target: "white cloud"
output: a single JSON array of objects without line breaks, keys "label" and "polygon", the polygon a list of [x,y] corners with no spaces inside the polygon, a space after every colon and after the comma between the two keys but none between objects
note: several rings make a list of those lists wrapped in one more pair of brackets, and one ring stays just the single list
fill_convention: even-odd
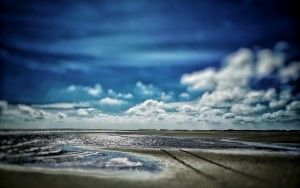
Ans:
[{"label": "white cloud", "polygon": [[243,48],[235,52],[230,54],[224,59],[226,64],[226,66],[240,68],[240,67],[244,67],[244,65],[248,65],[249,64],[253,61],[254,57],[254,55],[252,51],[248,49],[244,48]]},{"label": "white cloud", "polygon": [[18,109],[21,113],[28,114],[32,114],[36,111],[34,109],[29,106],[20,104],[19,106],[18,104]]},{"label": "white cloud", "polygon": [[22,104],[16,105],[10,105],[6,103],[7,105],[5,109],[4,108],[1,114],[3,116],[15,118],[19,118],[23,119],[27,121],[32,120],[38,120],[47,118],[51,118],[51,113],[45,112],[47,111],[35,109],[30,106]]},{"label": "white cloud", "polygon": [[290,103],[286,108],[288,111],[294,111],[300,114],[300,101],[294,101]]},{"label": "white cloud", "polygon": [[[265,121],[272,123],[284,123],[296,121],[296,123],[299,127],[299,123],[298,122],[300,121],[299,110],[298,113],[295,111],[283,110],[279,110],[277,111],[271,112],[263,114],[261,118],[257,118],[260,120]],[[298,130],[298,127],[297,128]]]},{"label": "white cloud", "polygon": [[0,114],[1,116],[2,112],[7,110],[8,104],[6,101],[1,101],[0,99]]},{"label": "white cloud", "polygon": [[92,96],[96,96],[100,95],[103,91],[102,86],[99,84],[95,84],[95,86],[93,87],[84,87],[84,89],[88,94]]},{"label": "white cloud", "polygon": [[151,96],[155,94],[155,91],[156,89],[152,84],[146,85],[139,81],[139,82],[136,83],[136,87],[137,89],[142,95],[147,96]]},{"label": "white cloud", "polygon": [[235,118],[235,114],[233,113],[225,113],[223,116],[223,118],[228,119],[230,119]]},{"label": "white cloud", "polygon": [[56,115],[58,119],[63,119],[67,117],[67,115],[65,113],[61,112],[60,112]]},{"label": "white cloud", "polygon": [[184,74],[181,78],[181,84],[188,85],[190,90],[209,90],[214,88],[216,84],[217,81],[216,80],[215,73],[216,75],[216,70],[212,68],[209,68],[204,70],[195,72],[191,74]]},{"label": "white cloud", "polygon": [[257,55],[257,60],[258,58],[256,65],[256,72],[258,76],[266,76],[268,75],[277,69],[284,65],[285,58],[283,54],[279,52],[274,52],[268,49],[264,49],[264,50],[259,51]]},{"label": "white cloud", "polygon": [[274,119],[281,118],[287,115],[287,112],[283,110],[279,110],[279,111],[272,112],[270,113],[266,113],[261,116],[266,119],[272,119],[270,120]]},{"label": "white cloud", "polygon": [[253,54],[250,50],[246,49],[242,49],[226,57],[224,61],[225,65],[219,70],[212,68],[208,68],[201,71],[196,72],[189,74],[184,74],[181,78],[181,83],[188,86],[192,90],[212,90],[216,88],[219,89],[229,89],[237,87],[244,87],[248,85],[249,80],[252,75],[253,71],[252,65],[252,60],[254,59]]},{"label": "white cloud", "polygon": [[78,109],[77,109],[76,113],[73,113],[71,110],[70,114],[72,114],[69,116],[78,116],[82,118],[92,118],[102,113],[102,111],[98,109],[94,108],[80,108]]},{"label": "white cloud", "polygon": [[44,124],[46,121],[46,124],[67,118],[68,117],[66,113],[62,112],[57,112],[50,108],[48,109],[44,109],[36,108],[32,106],[21,104],[16,105],[10,104],[5,101],[3,102],[7,104],[6,109],[2,111],[0,118],[3,119],[9,120],[13,122],[18,122],[22,124],[26,123],[23,121],[30,122],[40,122],[45,121]]},{"label": "white cloud", "polygon": [[162,92],[160,98],[162,101],[171,101],[173,99],[172,94],[173,93],[168,93],[168,94],[164,92]]},{"label": "white cloud", "polygon": [[209,121],[213,121],[219,119],[218,117],[221,117],[224,113],[224,111],[220,109],[208,107],[202,107],[200,110],[200,117],[204,118],[207,122],[207,120]]},{"label": "white cloud", "polygon": [[180,105],[177,109],[178,112],[183,113],[191,114],[192,113],[197,113],[199,110],[196,106],[188,104],[182,104],[184,105]]},{"label": "white cloud", "polygon": [[230,89],[226,90],[216,90],[212,92],[211,93],[207,92],[203,94],[200,100],[200,104],[208,106],[217,106],[222,107],[231,106],[232,103],[237,102],[243,100],[243,99],[247,92],[243,89],[237,87],[231,90]]},{"label": "white cloud", "polygon": [[[250,80],[254,78],[258,79],[273,74],[277,75],[281,82],[284,83],[290,80],[294,80],[299,79],[299,63],[292,63],[285,67],[285,56],[281,51],[262,50],[255,54],[250,50],[246,49],[242,49],[225,58],[223,66],[219,69],[209,68],[189,74],[184,74],[181,78],[181,83],[188,86],[188,89],[206,91],[200,98],[199,102],[193,105],[186,105],[179,109],[186,114],[195,114],[199,113],[198,117],[202,120],[209,121],[216,120],[223,124],[238,123],[263,123],[257,121],[272,122],[294,121],[297,113],[299,113],[298,105],[291,93],[288,89],[277,91],[273,88],[266,90],[253,90],[250,85]],[[282,116],[289,117],[280,119]]]},{"label": "white cloud", "polygon": [[284,83],[288,82],[290,80],[294,80],[299,79],[300,75],[300,62],[292,62],[292,63],[288,65],[288,66],[281,69],[280,70],[279,75],[280,73],[281,78]]},{"label": "white cloud", "polygon": [[257,104],[253,106],[254,105],[244,104],[234,104],[231,108],[231,112],[232,112],[238,115],[243,115],[256,114],[265,110],[266,110],[266,106],[259,104]]},{"label": "white cloud", "polygon": [[271,101],[275,102],[276,93],[275,89],[271,88],[266,91],[262,90],[253,90],[248,91],[244,98],[243,103],[249,104],[253,104],[267,102]]},{"label": "white cloud", "polygon": [[[250,85],[251,78],[257,79],[273,74],[277,76],[283,84],[299,78],[299,63],[292,63],[287,66],[284,65],[284,55],[276,51],[265,50],[255,53],[248,49],[242,49],[225,58],[223,66],[219,69],[211,68],[206,69],[189,74],[184,74],[181,79],[181,83],[187,86],[188,90],[200,90],[205,93],[198,98],[192,101],[171,102],[173,99],[173,92],[163,92],[158,88],[151,84],[147,85],[141,82],[137,82],[133,91],[134,97],[138,101],[145,100],[126,110],[125,108],[132,104],[126,101],[134,98],[132,93],[119,93],[109,88],[106,97],[98,101],[89,101],[89,103],[60,103],[40,105],[14,105],[8,104],[4,101],[0,101],[0,105],[1,119],[6,118],[13,120],[17,119],[26,120],[39,120],[45,122],[52,123],[56,120],[63,121],[67,124],[78,125],[78,121],[86,122],[85,126],[100,125],[121,126],[135,125],[139,128],[148,127],[164,128],[175,127],[185,129],[191,128],[195,129],[210,128],[239,128],[244,124],[246,129],[252,125],[256,128],[260,128],[260,125],[270,125],[273,129],[275,124],[283,128],[289,123],[294,125],[300,121],[300,103],[292,93],[288,86],[282,87],[279,91],[272,88],[265,90],[253,90]],[[69,86],[68,92],[73,92],[79,89],[93,96],[97,96],[103,93],[101,85],[96,85],[92,87]],[[125,110],[116,115],[106,113],[92,107],[98,107],[105,108],[124,107]],[[181,93],[179,97],[186,100],[191,98],[190,93]]]},{"label": "white cloud", "polygon": [[186,100],[190,99],[190,94],[189,94],[185,92],[182,93],[178,96],[182,99]]},{"label": "white cloud", "polygon": [[78,92],[82,92],[94,97],[101,95],[103,93],[103,89],[101,85],[100,84],[96,84],[92,87],[86,86],[85,87],[81,86],[71,85],[68,87],[67,87],[66,91],[70,93]]},{"label": "white cloud", "polygon": [[126,114],[132,115],[145,116],[159,115],[160,114],[166,112],[165,109],[165,104],[164,102],[160,102],[155,100],[147,100],[142,103],[130,108],[126,111]]},{"label": "white cloud", "polygon": [[241,49],[236,52],[227,56],[225,59],[225,65],[218,71],[216,75],[217,85],[217,89],[219,90],[237,88],[235,87],[243,88],[248,86],[250,78],[252,77],[253,73],[253,69],[252,65],[254,57],[254,54],[248,49]]},{"label": "white cloud", "polygon": [[106,97],[104,98],[100,100],[99,99],[99,104],[103,105],[112,106],[119,106],[125,104],[127,104],[127,101],[122,100],[108,97]]},{"label": "white cloud", "polygon": [[271,102],[270,100],[269,107],[270,108],[272,109],[277,108],[284,108],[282,107],[286,106],[287,102],[286,100],[272,100]]},{"label": "white cloud", "polygon": [[118,93],[113,90],[114,89],[109,89],[108,91],[108,95],[111,97],[116,98],[120,98],[126,100],[128,100],[133,99],[133,95],[130,93]]},{"label": "white cloud", "polygon": [[77,112],[78,115],[81,116],[88,116],[89,114],[89,112],[85,109],[78,109]]},{"label": "white cloud", "polygon": [[266,49],[260,51],[255,54],[251,50],[247,49],[240,49],[240,50],[227,56],[224,61],[224,66],[217,70],[213,68],[209,68],[189,74],[184,74],[181,78],[181,82],[183,85],[187,85],[189,89],[194,90],[198,90],[205,91],[217,89],[218,90],[223,90],[235,88],[237,87],[242,88],[249,89],[249,83],[251,78],[259,78],[267,76],[271,74],[276,74],[283,84],[290,80],[294,80],[299,79],[300,75],[300,62],[291,62],[288,66],[284,67],[285,61],[285,56],[282,52],[278,51],[273,51]]}]

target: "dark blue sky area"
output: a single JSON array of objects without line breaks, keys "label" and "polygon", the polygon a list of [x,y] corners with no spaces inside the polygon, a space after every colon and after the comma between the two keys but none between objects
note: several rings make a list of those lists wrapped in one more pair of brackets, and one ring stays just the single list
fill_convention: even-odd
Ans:
[{"label": "dark blue sky area", "polygon": [[185,89],[179,81],[182,74],[195,71],[210,66],[220,66],[221,60],[225,55],[242,47],[261,48],[271,48],[279,41],[286,41],[298,52],[297,34],[296,5],[290,1],[253,0],[195,1],[168,0],[144,1],[129,0],[111,1],[90,0],[84,1],[62,0],[25,0],[13,1],[1,0],[0,22],[1,26],[0,37],[1,82],[0,99],[18,103],[37,103],[60,102],[66,99],[58,91],[71,85],[92,86],[99,82],[105,89],[111,88],[120,92],[130,92],[138,81],[148,84],[152,84],[165,91],[183,92]]}]

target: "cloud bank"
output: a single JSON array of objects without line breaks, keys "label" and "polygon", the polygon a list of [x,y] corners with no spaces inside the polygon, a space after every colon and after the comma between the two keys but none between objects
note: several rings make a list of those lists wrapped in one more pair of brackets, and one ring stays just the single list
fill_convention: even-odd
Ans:
[{"label": "cloud bank", "polygon": [[[66,93],[83,92],[93,97],[94,100],[83,101],[76,103],[62,103],[35,105],[17,105],[9,104],[5,101],[0,102],[0,115],[1,126],[6,128],[12,125],[28,126],[64,128],[68,127],[77,128],[117,128],[129,129],[150,128],[175,129],[299,129],[300,116],[300,104],[299,95],[294,92],[295,86],[291,83],[300,79],[300,62],[288,62],[284,52],[277,49],[272,50],[266,49],[256,51],[249,49],[241,49],[229,55],[224,59],[221,68],[210,67],[191,73],[183,74],[179,82],[186,87],[186,91],[177,94],[171,91],[166,92],[151,84],[145,84],[139,81],[130,92],[120,93],[112,89],[105,91],[99,83],[92,87],[71,85],[66,89]],[[190,96],[195,92],[201,93],[194,99]],[[269,84],[271,79],[276,84]]]}]

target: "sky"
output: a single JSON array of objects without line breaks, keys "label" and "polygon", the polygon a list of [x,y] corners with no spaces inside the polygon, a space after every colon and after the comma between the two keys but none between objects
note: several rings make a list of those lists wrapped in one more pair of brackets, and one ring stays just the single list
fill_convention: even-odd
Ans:
[{"label": "sky", "polygon": [[0,128],[53,128],[108,129],[185,129],[189,130],[214,129],[300,129],[300,97],[299,92],[300,62],[299,29],[296,6],[293,1],[275,0],[226,0],[188,1],[174,0],[167,1],[155,0],[87,0],[83,1],[61,0],[2,0],[0,6]]}]

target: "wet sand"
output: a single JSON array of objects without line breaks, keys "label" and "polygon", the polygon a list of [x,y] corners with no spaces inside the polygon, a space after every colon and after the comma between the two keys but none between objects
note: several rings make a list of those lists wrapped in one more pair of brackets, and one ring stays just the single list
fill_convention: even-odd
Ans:
[{"label": "wet sand", "polygon": [[[183,147],[171,147],[162,144],[162,147],[135,147],[137,146],[118,147],[118,145],[107,147],[100,146],[99,149],[107,149],[116,151],[127,152],[133,155],[144,156],[160,161],[164,166],[164,171],[157,173],[143,173],[127,171],[123,173],[108,173],[91,174],[68,171],[61,169],[52,170],[50,169],[40,169],[23,167],[18,165],[2,165],[0,169],[0,187],[231,187],[299,187],[300,183],[300,157],[299,152],[300,132],[258,131],[147,131],[132,131],[128,132],[120,131],[112,134],[127,136],[142,136],[146,135],[163,136],[181,138],[200,138],[207,139],[212,138],[220,140],[224,140],[228,139],[232,141],[250,145],[253,143],[255,147],[246,147],[241,149],[233,147],[232,148],[210,147],[202,148],[197,145],[189,148]],[[186,146],[178,144],[174,146]]]}]

